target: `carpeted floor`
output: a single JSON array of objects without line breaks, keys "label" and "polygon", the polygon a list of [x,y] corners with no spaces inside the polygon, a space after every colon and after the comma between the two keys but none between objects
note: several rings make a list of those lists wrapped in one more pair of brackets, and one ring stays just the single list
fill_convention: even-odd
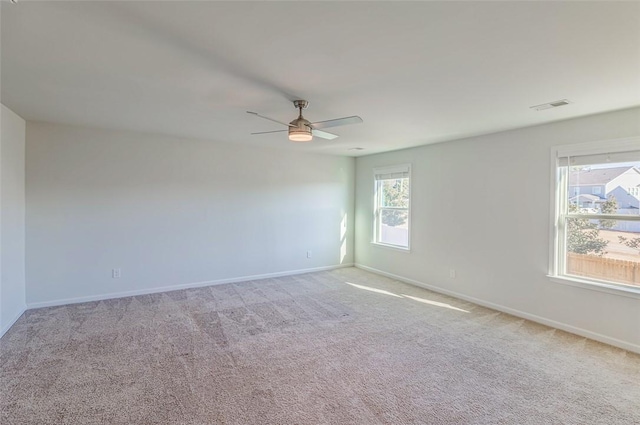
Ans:
[{"label": "carpeted floor", "polygon": [[386,424],[640,424],[640,356],[635,354],[352,268],[331,271],[28,311],[0,341],[0,424]]}]

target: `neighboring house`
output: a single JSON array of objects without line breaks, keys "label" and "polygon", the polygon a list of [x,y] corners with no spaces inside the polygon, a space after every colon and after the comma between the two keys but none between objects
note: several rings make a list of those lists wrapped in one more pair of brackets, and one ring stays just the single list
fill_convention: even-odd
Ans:
[{"label": "neighboring house", "polygon": [[611,195],[618,201],[619,213],[638,214],[640,206],[640,170],[632,165],[623,167],[601,168],[586,168],[571,171],[569,177],[569,190],[570,202],[577,203],[581,208],[598,209]]}]

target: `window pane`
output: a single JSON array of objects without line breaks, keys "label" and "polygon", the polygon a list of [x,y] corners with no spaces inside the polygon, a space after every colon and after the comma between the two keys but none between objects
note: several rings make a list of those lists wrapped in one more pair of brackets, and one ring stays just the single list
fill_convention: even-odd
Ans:
[{"label": "window pane", "polygon": [[409,236],[408,221],[408,210],[393,210],[383,209],[380,211],[381,217],[380,231],[379,238],[379,242],[387,244],[395,245],[404,247],[408,247]]},{"label": "window pane", "polygon": [[397,207],[408,208],[409,200],[409,178],[400,178],[402,179],[382,180],[380,182],[381,193],[380,196],[380,207]]},{"label": "window pane", "polygon": [[640,222],[627,220],[607,220],[609,228],[603,228],[601,224],[602,220],[592,220],[576,218],[567,218],[567,247],[566,270],[567,274],[614,282],[634,286],[640,286]]},{"label": "window pane", "polygon": [[567,182],[568,213],[599,214],[629,214],[638,215],[640,206],[640,162],[623,162],[613,163],[606,162],[583,166],[570,166]]},{"label": "window pane", "polygon": [[410,170],[410,164],[403,164],[386,167],[374,168],[375,192],[375,202],[373,238],[374,243],[389,245],[405,249],[409,248],[409,214]]}]

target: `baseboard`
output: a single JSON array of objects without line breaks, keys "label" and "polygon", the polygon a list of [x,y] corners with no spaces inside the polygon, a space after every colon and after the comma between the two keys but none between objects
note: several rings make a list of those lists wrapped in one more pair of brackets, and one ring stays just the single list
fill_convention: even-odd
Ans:
[{"label": "baseboard", "polygon": [[4,326],[0,330],[0,337],[1,339],[4,335],[15,323],[24,313],[27,309],[27,307],[23,305],[17,314],[17,315]]},{"label": "baseboard", "polygon": [[243,276],[239,277],[174,285],[120,292],[72,298],[30,303],[27,304],[27,309],[31,309],[58,306],[111,299],[142,295],[194,288],[246,281],[294,275],[330,270],[347,267],[354,267],[353,263],[344,264],[289,271],[269,273],[265,274]]},{"label": "baseboard", "polygon": [[640,354],[640,345],[635,344],[590,331],[570,325],[497,304],[456,292],[408,278],[390,273],[360,264],[355,263],[355,267],[400,281],[450,296],[515,316],[584,337]]}]

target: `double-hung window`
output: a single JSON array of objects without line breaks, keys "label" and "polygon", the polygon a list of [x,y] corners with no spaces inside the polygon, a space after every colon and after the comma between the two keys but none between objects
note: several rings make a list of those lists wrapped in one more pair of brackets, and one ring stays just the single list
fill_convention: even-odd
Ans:
[{"label": "double-hung window", "polygon": [[375,193],[374,224],[374,243],[408,250],[410,235],[410,164],[374,169]]},{"label": "double-hung window", "polygon": [[[561,146],[552,149],[552,166],[554,183],[552,239],[554,245],[551,258],[550,275],[562,281],[580,286],[640,294],[640,200],[627,189],[640,186],[640,138],[606,142]],[[588,190],[594,187],[602,188],[598,191]]]}]

